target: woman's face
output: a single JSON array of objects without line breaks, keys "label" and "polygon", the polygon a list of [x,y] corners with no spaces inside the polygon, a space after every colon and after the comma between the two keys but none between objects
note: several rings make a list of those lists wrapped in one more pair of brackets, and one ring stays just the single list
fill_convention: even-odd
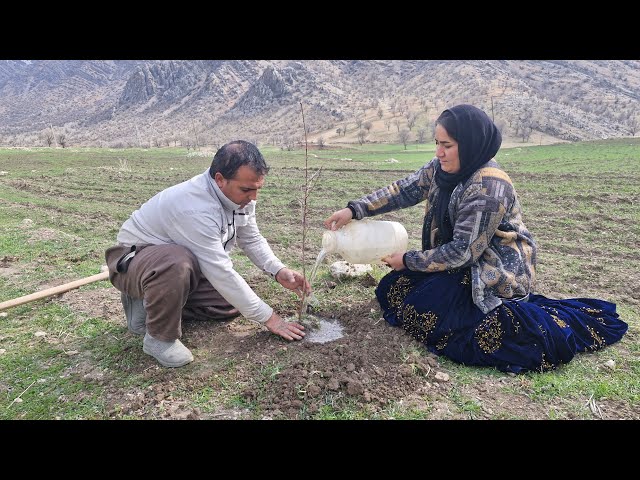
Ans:
[{"label": "woman's face", "polygon": [[442,125],[438,124],[435,128],[436,155],[439,159],[442,170],[451,174],[455,174],[459,172],[461,168],[458,150],[458,143],[450,137]]}]

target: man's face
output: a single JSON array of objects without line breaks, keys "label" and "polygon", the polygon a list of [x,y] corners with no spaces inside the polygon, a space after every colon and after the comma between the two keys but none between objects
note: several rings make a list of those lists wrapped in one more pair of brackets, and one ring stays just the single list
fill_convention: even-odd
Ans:
[{"label": "man's face", "polygon": [[247,166],[243,165],[238,169],[234,178],[230,179],[223,177],[221,173],[217,172],[214,178],[215,182],[226,197],[233,202],[240,205],[242,209],[253,200],[256,200],[258,191],[263,186],[265,176],[257,174],[255,170]]}]

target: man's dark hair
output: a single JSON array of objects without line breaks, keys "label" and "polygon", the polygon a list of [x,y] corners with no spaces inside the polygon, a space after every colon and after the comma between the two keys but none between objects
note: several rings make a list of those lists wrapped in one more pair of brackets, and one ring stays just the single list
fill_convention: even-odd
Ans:
[{"label": "man's dark hair", "polygon": [[211,177],[214,178],[217,171],[227,180],[234,178],[238,170],[241,166],[245,165],[251,168],[259,175],[267,175],[269,168],[264,158],[256,146],[244,140],[236,140],[223,145],[217,152],[213,158],[210,170]]}]

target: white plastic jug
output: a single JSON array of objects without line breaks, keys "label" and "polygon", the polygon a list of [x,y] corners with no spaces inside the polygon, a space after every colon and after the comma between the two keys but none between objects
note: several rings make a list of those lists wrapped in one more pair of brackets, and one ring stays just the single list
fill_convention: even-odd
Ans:
[{"label": "white plastic jug", "polygon": [[322,248],[327,253],[338,253],[346,262],[360,264],[374,263],[381,264],[381,258],[394,252],[406,251],[408,244],[408,234],[403,225],[397,222],[389,221],[378,221],[365,219],[352,221],[337,231],[325,231],[322,238]]}]

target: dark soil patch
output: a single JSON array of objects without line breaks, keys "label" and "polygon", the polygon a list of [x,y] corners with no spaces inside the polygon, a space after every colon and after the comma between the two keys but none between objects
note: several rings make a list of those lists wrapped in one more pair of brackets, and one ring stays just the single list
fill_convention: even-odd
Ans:
[{"label": "dark soil patch", "polygon": [[[132,374],[142,375],[148,387],[120,387],[112,380],[123,373],[102,372],[88,356],[67,373],[82,376],[83,381],[97,381],[104,387],[109,416],[115,418],[130,417],[156,419],[287,419],[326,418],[322,408],[332,405],[331,418],[340,416],[335,411],[357,411],[369,418],[390,418],[394,409],[417,412],[430,419],[548,418],[549,402],[536,401],[527,395],[527,379],[486,369],[486,377],[461,383],[455,379],[455,373],[442,366],[439,358],[423,350],[422,346],[400,328],[389,326],[381,317],[376,300],[352,306],[334,314],[319,312],[320,317],[336,319],[343,328],[344,337],[324,343],[306,341],[288,342],[270,333],[261,326],[239,318],[229,322],[185,322],[182,340],[191,350],[196,360],[181,369],[165,369],[141,351],[141,340],[126,331],[118,293],[113,287],[83,291],[66,292],[59,301],[89,316],[107,319],[122,326],[122,360]],[[206,387],[220,392],[219,407],[205,412],[185,399],[185,392],[202,390]],[[640,411],[625,411],[624,417],[618,407],[609,402],[599,406],[602,418],[640,418]],[[581,418],[570,405],[571,400],[554,400],[559,418]],[[236,395],[238,402],[228,402],[229,395]],[[140,361],[131,362],[131,356],[138,356]]]}]

